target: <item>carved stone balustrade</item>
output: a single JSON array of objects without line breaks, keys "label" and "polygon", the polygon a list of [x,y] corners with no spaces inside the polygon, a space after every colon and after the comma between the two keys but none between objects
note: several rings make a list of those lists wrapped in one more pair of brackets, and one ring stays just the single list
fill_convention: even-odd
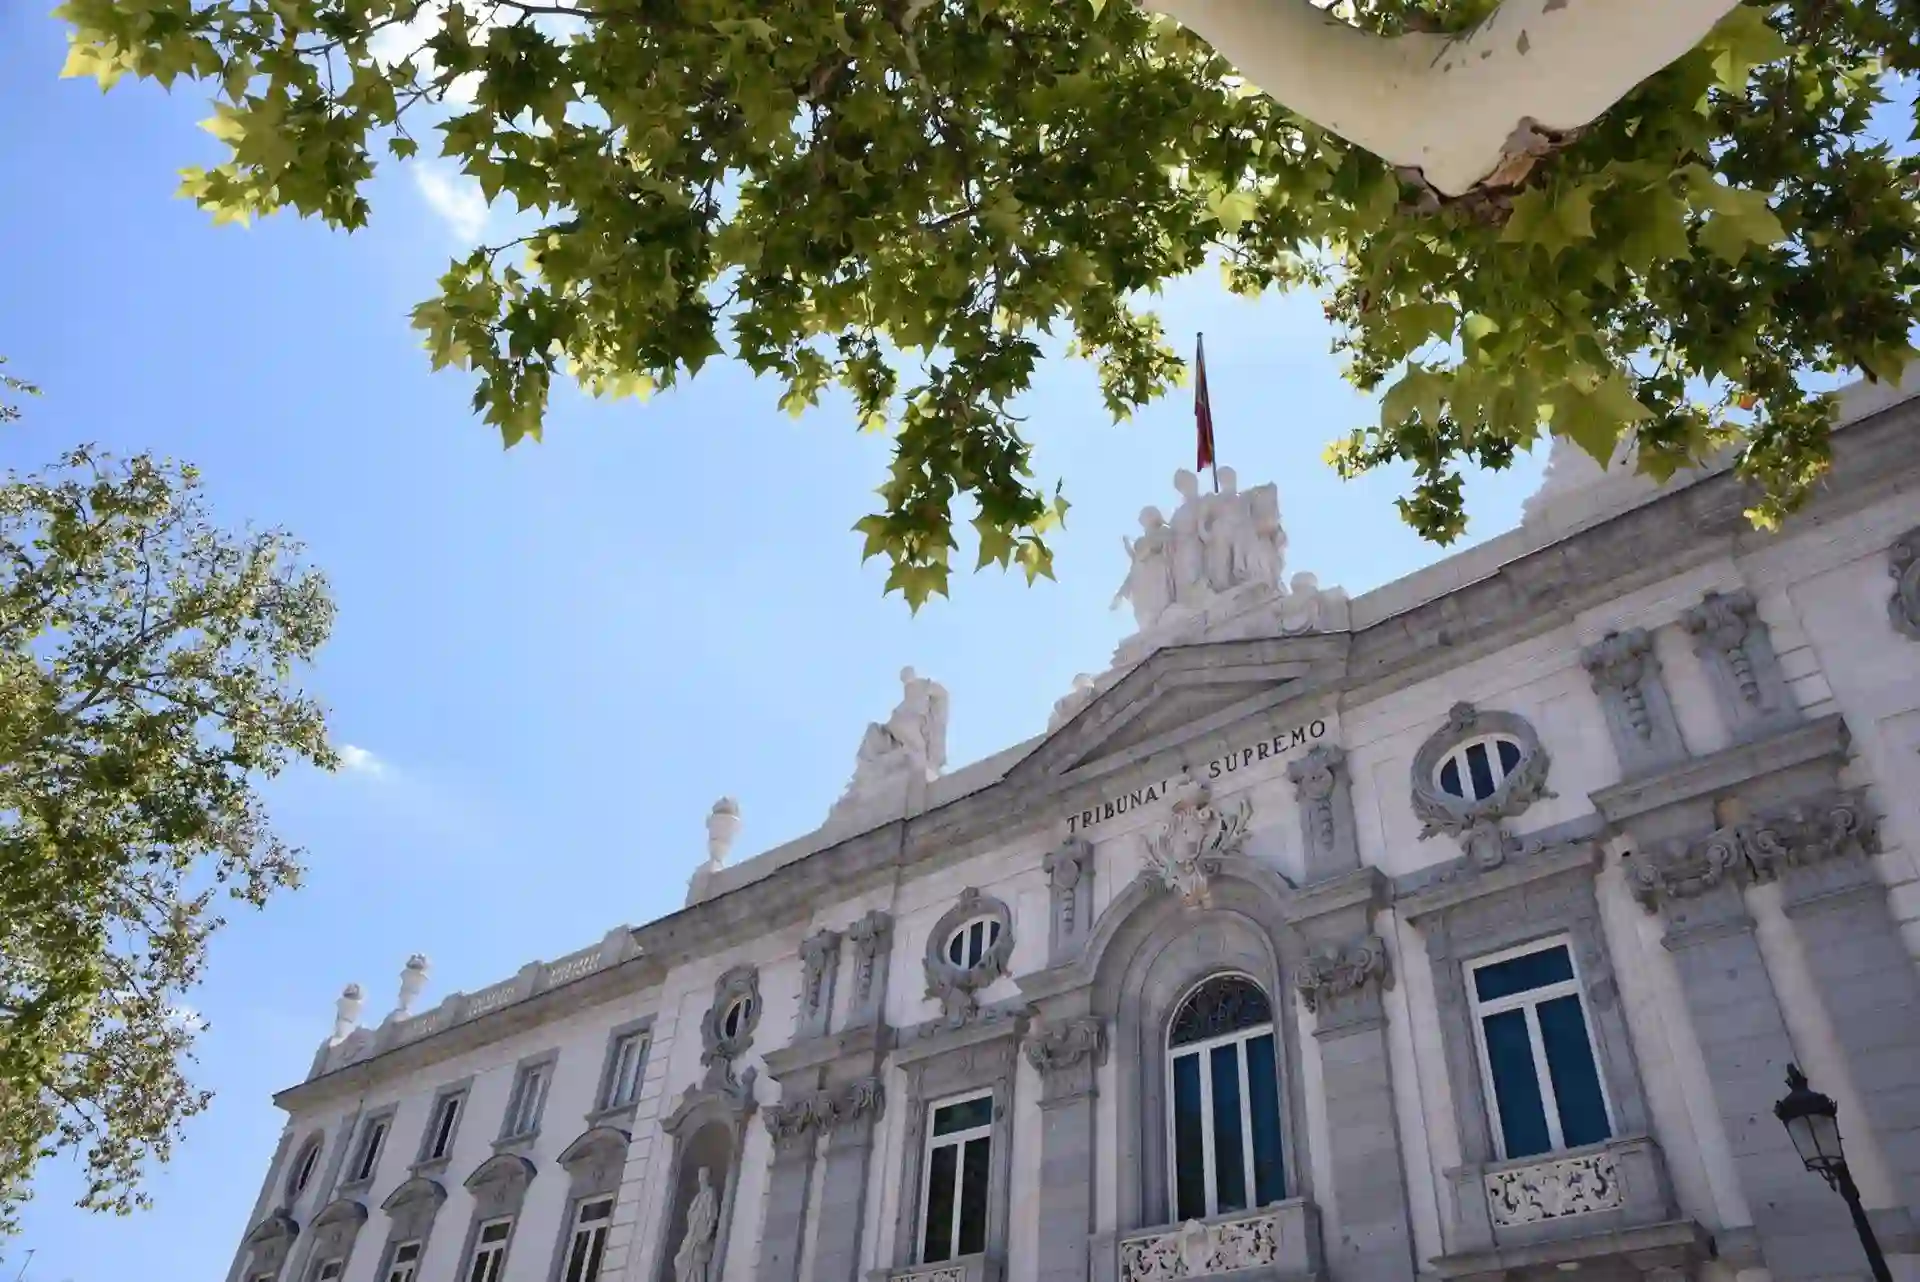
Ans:
[{"label": "carved stone balustrade", "polygon": [[878,1269],[868,1272],[868,1282],[1000,1282],[1002,1270],[998,1260],[984,1254],[974,1254],[936,1263],[893,1269]]},{"label": "carved stone balustrade", "polygon": [[1575,1149],[1485,1164],[1470,1164],[1447,1172],[1453,1214],[1447,1254],[1432,1263],[1443,1278],[1470,1277],[1534,1265],[1564,1265],[1606,1256],[1622,1256],[1629,1266],[1649,1270],[1655,1257],[1685,1271],[1697,1253],[1704,1254],[1706,1235],[1696,1224],[1676,1219],[1676,1205],[1659,1146],[1647,1136],[1629,1136]]},{"label": "carved stone balustrade", "polygon": [[1310,1203],[1297,1198],[1257,1209],[1119,1235],[1115,1244],[1118,1282],[1173,1282],[1188,1278],[1231,1277],[1237,1282],[1320,1279],[1324,1274],[1317,1209]]}]

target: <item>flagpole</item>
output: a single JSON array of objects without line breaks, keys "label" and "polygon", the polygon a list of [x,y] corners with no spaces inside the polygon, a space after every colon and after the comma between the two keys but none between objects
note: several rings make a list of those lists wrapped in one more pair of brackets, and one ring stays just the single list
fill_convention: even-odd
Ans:
[{"label": "flagpole", "polygon": [[1207,386],[1204,359],[1204,332],[1196,331],[1196,363],[1198,380],[1196,408],[1203,403],[1206,407],[1205,442],[1214,493],[1219,494],[1217,456],[1214,442],[1209,390]]}]

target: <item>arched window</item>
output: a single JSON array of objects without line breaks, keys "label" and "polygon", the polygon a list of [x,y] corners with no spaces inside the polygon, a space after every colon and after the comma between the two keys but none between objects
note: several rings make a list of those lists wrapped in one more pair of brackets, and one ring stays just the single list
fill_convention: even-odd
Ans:
[{"label": "arched window", "polygon": [[1284,1198],[1276,1043],[1271,1002],[1263,989],[1242,975],[1220,975],[1204,981],[1183,1001],[1170,1025],[1167,1042],[1171,1169],[1175,1221],[1183,1222],[1266,1205]]},{"label": "arched window", "polygon": [[1523,747],[1517,739],[1503,734],[1489,734],[1466,740],[1449,751],[1441,760],[1435,772],[1435,785],[1446,794],[1471,803],[1489,799],[1520,765],[1525,755]]},{"label": "arched window", "polygon": [[321,1135],[315,1132],[306,1139],[289,1171],[286,1189],[289,1203],[306,1190],[314,1173],[321,1148]]}]

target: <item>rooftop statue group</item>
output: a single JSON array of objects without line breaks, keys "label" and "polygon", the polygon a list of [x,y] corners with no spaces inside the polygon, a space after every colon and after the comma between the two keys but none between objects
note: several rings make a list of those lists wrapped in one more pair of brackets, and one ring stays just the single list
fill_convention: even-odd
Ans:
[{"label": "rooftop statue group", "polygon": [[1254,595],[1284,593],[1280,581],[1287,538],[1281,525],[1276,486],[1270,483],[1239,493],[1234,469],[1224,467],[1217,470],[1218,493],[1201,496],[1196,474],[1183,468],[1174,475],[1174,484],[1182,499],[1169,522],[1157,506],[1146,507],[1139,516],[1143,534],[1137,539],[1122,538],[1130,563],[1128,574],[1115,596],[1114,609],[1124,600],[1130,603],[1142,635],[1199,618],[1218,598],[1231,594]]},{"label": "rooftop statue group", "polygon": [[[828,823],[864,817],[882,807],[892,810],[905,803],[909,789],[914,785],[924,786],[938,777],[946,764],[946,734],[948,715],[948,693],[945,687],[907,667],[901,671],[902,698],[885,722],[869,723],[858,749],[853,777],[829,813]],[[891,813],[880,818],[899,817]]]}]

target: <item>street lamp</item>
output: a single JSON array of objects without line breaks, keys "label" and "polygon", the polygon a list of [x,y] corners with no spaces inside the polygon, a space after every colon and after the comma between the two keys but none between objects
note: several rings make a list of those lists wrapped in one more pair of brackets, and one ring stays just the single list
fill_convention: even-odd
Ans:
[{"label": "street lamp", "polygon": [[1860,1196],[1846,1163],[1837,1118],[1837,1105],[1832,1098],[1814,1091],[1797,1064],[1789,1064],[1787,1071],[1788,1094],[1775,1104],[1774,1111],[1787,1130],[1797,1152],[1806,1168],[1822,1176],[1845,1200],[1876,1282],[1892,1282],[1891,1275],[1861,1201]]}]

